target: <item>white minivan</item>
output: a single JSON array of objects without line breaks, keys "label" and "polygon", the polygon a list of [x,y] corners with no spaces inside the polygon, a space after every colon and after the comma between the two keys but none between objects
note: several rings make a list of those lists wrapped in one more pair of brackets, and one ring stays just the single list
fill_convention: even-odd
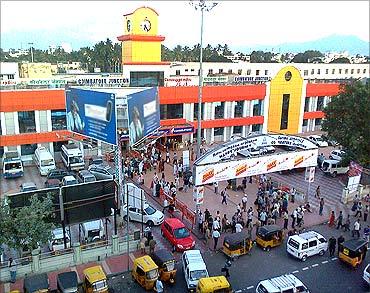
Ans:
[{"label": "white minivan", "polygon": [[207,270],[206,265],[199,250],[188,250],[183,252],[182,259],[183,269],[187,287],[190,292],[195,292],[198,283],[200,278],[204,278],[209,277],[208,271]]},{"label": "white minivan", "polygon": [[315,231],[309,231],[298,235],[294,235],[289,237],[287,243],[287,252],[293,256],[305,262],[308,256],[309,257],[317,254],[324,255],[328,248],[328,243],[324,236]]},{"label": "white minivan", "polygon": [[256,288],[256,293],[272,293],[291,292],[295,292],[308,293],[310,292],[308,288],[304,285],[302,281],[298,279],[295,275],[291,274],[286,274],[288,275],[283,275],[278,277],[267,279],[260,282],[258,284]]},{"label": "white minivan", "polygon": [[56,169],[55,161],[53,156],[47,148],[43,147],[38,147],[35,151],[34,156],[34,160],[40,172],[41,176],[46,176],[50,170]]},{"label": "white minivan", "polygon": [[349,166],[342,165],[341,161],[335,160],[324,160],[322,163],[321,170],[326,174],[332,175],[330,176],[335,177],[338,175],[342,174],[346,174],[349,170]]},{"label": "white minivan", "polygon": [[[65,249],[64,248],[64,244],[63,229],[61,228],[57,228],[52,231],[52,239],[53,240],[49,241],[49,250],[52,252],[54,252]],[[67,232],[66,235],[66,240],[67,248],[71,248],[70,237]]]}]

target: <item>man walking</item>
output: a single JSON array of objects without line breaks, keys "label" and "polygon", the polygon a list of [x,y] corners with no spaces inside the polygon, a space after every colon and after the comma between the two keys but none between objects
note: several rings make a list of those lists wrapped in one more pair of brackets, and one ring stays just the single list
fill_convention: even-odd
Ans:
[{"label": "man walking", "polygon": [[242,199],[242,207],[244,212],[246,212],[247,207],[247,203],[248,199],[247,194],[244,194],[243,198]]},{"label": "man walking", "polygon": [[364,212],[364,221],[366,224],[367,220],[369,211],[369,205],[366,205]]},{"label": "man walking", "polygon": [[323,196],[320,200],[319,207],[319,215],[322,216],[323,209],[324,205],[324,200]]},{"label": "man walking", "polygon": [[214,251],[216,251],[217,247],[218,240],[220,236],[221,236],[219,231],[218,230],[214,230],[212,234],[212,235],[214,242]]},{"label": "man walking", "polygon": [[214,184],[214,191],[216,195],[217,195],[219,191],[218,190],[219,186],[217,181],[215,181]]},{"label": "man walking", "polygon": [[320,185],[319,185],[316,190],[315,197],[316,198],[320,199],[321,194]]},{"label": "man walking", "polygon": [[292,229],[295,229],[295,225],[297,217],[297,210],[295,209],[292,214],[292,226],[291,224]]},{"label": "man walking", "polygon": [[330,257],[334,256],[336,245],[336,239],[332,236],[333,237],[329,238],[329,251]]},{"label": "man walking", "polygon": [[222,200],[221,204],[225,203],[227,206],[227,195],[226,188],[224,188],[226,189],[221,192]]},{"label": "man walking", "polygon": [[16,282],[17,266],[16,262],[10,257],[9,260],[9,265],[8,263],[11,280],[11,283],[15,283]]},{"label": "man walking", "polygon": [[338,255],[339,253],[340,247],[345,240],[345,239],[341,233],[340,238],[339,236],[337,240],[338,246]]},{"label": "man walking", "polygon": [[354,224],[354,228],[352,232],[352,237],[355,237],[356,234],[357,239],[360,238],[360,230],[361,226],[359,220],[360,219],[357,219]]},{"label": "man walking", "polygon": [[343,226],[343,214],[341,210],[337,219],[337,229],[342,228]]},{"label": "man walking", "polygon": [[287,212],[285,210],[283,213],[284,226],[283,229],[287,230],[288,228],[288,224],[289,216]]}]

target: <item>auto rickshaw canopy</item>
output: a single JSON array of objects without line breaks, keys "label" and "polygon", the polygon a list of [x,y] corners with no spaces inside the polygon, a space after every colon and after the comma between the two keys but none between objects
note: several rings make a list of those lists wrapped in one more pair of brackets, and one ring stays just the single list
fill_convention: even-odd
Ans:
[{"label": "auto rickshaw canopy", "polygon": [[231,286],[225,276],[214,276],[212,277],[208,277],[199,279],[197,292],[205,293],[218,292],[219,289],[221,291],[223,289],[225,290],[221,292],[231,292]]},{"label": "auto rickshaw canopy", "polygon": [[101,266],[99,265],[97,266],[95,266],[87,268],[83,271],[85,277],[86,277],[90,284],[103,280],[106,280],[106,276]]},{"label": "auto rickshaw canopy", "polygon": [[351,239],[344,242],[340,245],[339,250],[344,253],[346,248],[348,251],[349,252],[344,254],[348,255],[350,255],[349,256],[358,254],[359,252],[362,253],[366,248],[367,250],[367,241],[363,239]]},{"label": "auto rickshaw canopy", "polygon": [[231,250],[239,249],[242,246],[244,246],[244,241],[249,240],[249,235],[247,231],[243,231],[229,235],[226,235],[224,239],[224,245],[225,245]]},{"label": "auto rickshaw canopy", "polygon": [[77,292],[78,288],[78,284],[77,273],[74,271],[69,271],[71,272],[66,272],[58,274],[57,279],[57,288],[63,292]]},{"label": "auto rickshaw canopy", "polygon": [[264,225],[266,226],[259,227],[258,231],[258,235],[264,238],[276,233],[282,231],[282,228],[276,225]]},{"label": "auto rickshaw canopy", "polygon": [[174,257],[172,253],[165,249],[159,249],[161,250],[154,251],[151,255],[152,260],[160,267],[169,262],[173,262],[175,261]]},{"label": "auto rickshaw canopy", "polygon": [[24,291],[28,293],[37,292],[48,292],[49,288],[49,282],[47,273],[40,273],[42,274],[33,275],[25,277],[24,282]]},{"label": "auto rickshaw canopy", "polygon": [[136,265],[140,267],[144,272],[147,272],[156,269],[158,269],[158,267],[151,257],[148,255],[144,255],[144,256],[137,258],[134,261],[134,266]]}]

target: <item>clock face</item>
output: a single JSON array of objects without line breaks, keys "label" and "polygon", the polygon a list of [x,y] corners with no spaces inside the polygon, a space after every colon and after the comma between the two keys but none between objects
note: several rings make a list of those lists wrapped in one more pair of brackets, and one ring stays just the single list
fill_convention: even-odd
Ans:
[{"label": "clock face", "polygon": [[127,20],[127,31],[130,32],[131,30],[131,21],[129,20]]},{"label": "clock face", "polygon": [[146,32],[149,32],[151,28],[151,24],[149,20],[146,17],[144,21],[142,21],[141,26],[142,30]]}]

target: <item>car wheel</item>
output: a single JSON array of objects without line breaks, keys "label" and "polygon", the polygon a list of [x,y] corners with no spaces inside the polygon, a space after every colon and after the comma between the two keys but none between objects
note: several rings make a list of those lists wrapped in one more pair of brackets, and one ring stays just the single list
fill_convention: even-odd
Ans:
[{"label": "car wheel", "polygon": [[305,262],[307,260],[307,256],[305,255],[304,255],[301,260],[303,261],[301,262]]},{"label": "car wheel", "polygon": [[150,227],[153,227],[154,225],[153,221],[149,220],[146,224]]},{"label": "car wheel", "polygon": [[319,253],[320,256],[323,256],[325,253],[324,249],[323,251],[322,249]]}]

